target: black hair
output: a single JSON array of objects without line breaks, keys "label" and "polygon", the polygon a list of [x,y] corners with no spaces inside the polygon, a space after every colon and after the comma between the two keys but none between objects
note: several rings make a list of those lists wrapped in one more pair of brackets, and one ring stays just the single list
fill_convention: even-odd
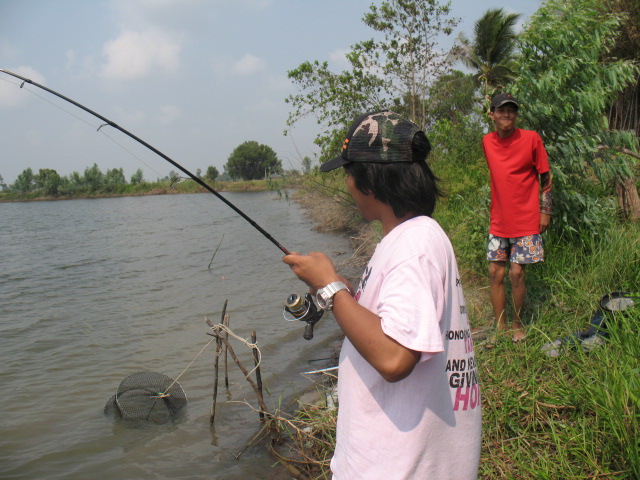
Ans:
[{"label": "black hair", "polygon": [[424,132],[418,131],[412,139],[412,162],[374,163],[366,162],[350,162],[343,167],[353,178],[357,189],[364,194],[372,193],[376,199],[391,206],[396,217],[400,218],[409,213],[431,216],[435,208],[437,198],[444,196],[438,185],[439,180],[434,174],[426,162],[431,146]]}]

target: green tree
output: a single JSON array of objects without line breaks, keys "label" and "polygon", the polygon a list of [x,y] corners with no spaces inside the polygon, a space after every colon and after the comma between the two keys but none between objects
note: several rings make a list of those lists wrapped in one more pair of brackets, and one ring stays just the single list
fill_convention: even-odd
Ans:
[{"label": "green tree", "polygon": [[65,176],[61,178],[61,182],[58,191],[60,195],[66,195],[71,196],[82,193],[82,192],[87,190],[84,180],[83,176],[76,171],[73,171],[69,176]]},{"label": "green tree", "polygon": [[[607,9],[621,17],[622,21],[619,27],[619,33],[615,39],[615,44],[607,56],[611,58],[625,59],[640,63],[640,3],[636,0],[604,0]],[[633,130],[640,136],[640,74],[635,82],[630,85],[618,95],[609,115],[611,126],[618,129]]]},{"label": "green tree", "polygon": [[165,177],[164,180],[170,182],[171,186],[172,185],[180,179],[180,175],[176,172],[173,170],[171,170],[168,175],[168,176]]},{"label": "green tree", "polygon": [[4,181],[3,177],[0,174],[0,189],[3,191],[7,189],[7,186],[5,182]]},{"label": "green tree", "polygon": [[122,168],[115,168],[107,170],[107,171],[104,177],[104,188],[108,191],[112,192],[117,190],[119,186],[126,185],[126,179]]},{"label": "green tree", "polygon": [[302,162],[303,170],[305,174],[310,172],[311,168],[311,161],[310,157],[306,156],[302,159]]},{"label": "green tree", "polygon": [[73,196],[76,190],[69,176],[60,176],[60,182],[58,186],[58,195],[67,196]]},{"label": "green tree", "polygon": [[[356,116],[365,111],[382,108],[386,102],[381,96],[384,81],[367,71],[360,59],[359,53],[352,51],[346,56],[351,65],[351,71],[335,73],[329,69],[328,62],[307,61],[287,73],[288,77],[297,86],[301,93],[290,96],[284,100],[294,108],[289,114],[286,125],[290,129],[298,121],[309,116],[314,116],[321,128],[313,142],[321,148],[320,162],[330,158],[341,148],[346,127]],[[288,133],[288,128],[284,133]]]},{"label": "green tree", "polygon": [[235,148],[225,165],[225,169],[232,178],[241,178],[245,180],[250,180],[263,178],[275,173],[282,173],[282,165],[275,152],[268,145],[259,144],[255,141],[247,141]]},{"label": "green tree", "polygon": [[219,178],[220,174],[219,170],[215,166],[211,166],[207,168],[206,176],[212,181],[216,181]]},{"label": "green tree", "polygon": [[430,121],[426,126],[429,131],[429,139],[433,147],[432,162],[436,162],[440,159],[455,159],[461,164],[471,165],[483,158],[481,146],[481,139],[485,132],[486,124],[485,117],[482,110],[478,108],[477,85],[475,77],[457,70],[440,76],[431,87],[429,93],[429,103]]},{"label": "green tree", "polygon": [[429,128],[438,121],[445,119],[455,123],[462,117],[474,115],[474,111],[477,105],[476,92],[476,84],[474,76],[466,74],[457,70],[453,70],[452,72],[444,74],[437,78],[429,90],[428,105],[429,119],[425,126]]},{"label": "green tree", "polygon": [[598,233],[600,225],[615,217],[615,200],[609,195],[602,195],[612,186],[612,179],[630,176],[630,162],[622,156],[611,157],[617,148],[636,149],[638,139],[630,132],[615,131],[608,128],[606,112],[616,94],[636,79],[639,70],[631,61],[610,59],[608,53],[614,44],[621,20],[619,16],[606,11],[601,0],[548,0],[532,18],[530,26],[521,36],[518,78],[512,90],[521,103],[521,118],[527,126],[540,133],[548,150],[554,179],[554,200],[555,220],[553,224],[567,234],[578,231],[593,235]]},{"label": "green tree", "polygon": [[436,0],[413,1],[409,0],[382,1],[379,7],[373,3],[363,19],[365,24],[384,35],[384,39],[378,42],[370,41],[356,43],[355,50],[361,52],[366,68],[379,71],[384,75],[385,84],[389,86],[398,110],[420,125],[425,125],[427,118],[425,102],[432,79],[438,77],[449,70],[450,64],[449,52],[442,51],[437,42],[442,35],[451,35],[459,20],[451,17],[450,1],[442,5]]},{"label": "green tree", "polygon": [[[609,10],[620,15],[623,20],[619,28],[620,32],[616,37],[616,44],[609,53],[610,58],[626,59],[640,64],[640,3],[636,0],[605,0],[605,4]],[[617,95],[615,102],[610,109],[608,117],[611,129],[632,130],[640,137],[640,74],[635,81]],[[640,220],[640,197],[636,180],[632,177],[624,177],[616,180],[616,190],[620,207],[623,214],[629,220]],[[639,152],[633,152],[626,149],[625,154],[640,158]]]},{"label": "green tree", "polygon": [[[609,58],[625,59],[640,63],[640,3],[636,0],[604,0],[607,9],[619,15],[622,21],[619,27],[619,33],[615,39],[615,45],[608,54]],[[609,113],[609,121],[613,128],[636,131],[636,135],[640,136],[640,74],[635,82],[628,86],[625,90],[619,93]]]},{"label": "green tree", "polygon": [[41,191],[45,195],[55,196],[59,194],[59,189],[62,183],[62,180],[59,174],[53,169],[40,169],[38,175],[34,175],[34,182],[35,188]]},{"label": "green tree", "polygon": [[489,10],[479,19],[475,23],[473,40],[469,40],[462,32],[458,38],[461,46],[461,50],[458,56],[464,65],[475,71],[474,75],[478,83],[482,88],[483,96],[488,97],[494,90],[503,88],[515,78],[514,67],[517,35],[513,29],[521,14],[507,14],[503,8]]},{"label": "green tree", "polygon": [[104,175],[95,162],[92,167],[87,167],[84,172],[83,182],[83,186],[91,193],[98,192],[103,188],[104,182]]},{"label": "green tree", "polygon": [[20,174],[18,176],[15,181],[12,185],[11,188],[19,192],[26,193],[33,191],[34,185],[34,176],[33,172],[31,168],[27,168]]},{"label": "green tree", "polygon": [[449,52],[443,51],[435,44],[439,36],[451,34],[458,20],[450,17],[450,1],[441,6],[437,0],[412,1],[408,0],[382,1],[379,6],[372,5],[363,18],[364,23],[385,36],[381,41],[369,40],[353,45],[347,57],[350,68],[339,73],[330,72],[327,62],[307,61],[287,73],[288,77],[298,88],[300,92],[285,99],[293,108],[288,117],[287,126],[292,127],[297,121],[310,115],[315,116],[322,129],[314,141],[321,149],[320,162],[330,158],[341,148],[345,130],[354,118],[365,111],[383,108],[392,108],[408,116],[419,124],[425,125],[427,116],[426,94],[433,79],[449,69]]},{"label": "green tree", "polygon": [[131,185],[136,185],[140,184],[144,182],[143,173],[142,169],[138,168],[136,171],[131,177],[130,182]]},{"label": "green tree", "polygon": [[70,176],[70,180],[72,185],[76,188],[81,188],[84,184],[84,179],[82,175],[80,175],[80,173],[76,171],[74,171]]}]

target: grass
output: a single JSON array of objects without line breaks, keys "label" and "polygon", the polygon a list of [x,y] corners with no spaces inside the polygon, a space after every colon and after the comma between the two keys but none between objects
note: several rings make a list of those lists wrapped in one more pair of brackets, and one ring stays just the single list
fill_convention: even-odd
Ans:
[{"label": "grass", "polygon": [[506,340],[491,350],[477,349],[483,395],[483,436],[481,478],[523,479],[528,478],[571,479],[614,478],[640,478],[640,458],[638,454],[639,429],[638,376],[640,345],[637,329],[640,319],[640,313],[637,307],[633,313],[616,315],[608,330],[610,338],[607,344],[587,353],[581,348],[566,348],[558,358],[548,357],[539,347],[550,338],[541,324],[530,326],[528,342],[515,346]]},{"label": "grass", "polygon": [[[541,350],[545,344],[575,332],[587,330],[602,296],[614,291],[640,292],[640,227],[636,224],[622,224],[613,217],[607,227],[597,236],[577,237],[569,240],[557,237],[553,229],[545,235],[546,263],[527,268],[528,295],[525,310],[528,334],[526,342],[514,345],[506,336],[491,350],[483,348],[482,342],[477,342],[476,349],[483,399],[483,440],[479,478],[492,479],[551,479],[640,478],[639,432],[640,428],[640,385],[637,380],[640,369],[640,306],[627,315],[619,315],[609,323],[609,342],[587,354],[581,348],[565,349],[559,358],[551,358]],[[484,258],[488,220],[489,193],[486,169],[481,158],[474,162],[434,165],[439,174],[450,186],[449,197],[435,214],[450,236],[460,265],[471,324],[477,329],[491,329],[493,322],[486,277],[487,264]]]},{"label": "grass", "polygon": [[[480,336],[476,338],[476,350],[483,400],[483,435],[479,478],[487,479],[639,479],[640,473],[640,305],[609,318],[607,343],[586,353],[582,348],[565,347],[558,358],[549,357],[541,348],[546,344],[575,332],[587,330],[602,296],[614,291],[640,292],[640,225],[620,222],[612,217],[610,224],[597,235],[565,239],[557,237],[553,230],[545,234],[546,263],[527,268],[528,297],[525,307],[527,340],[514,345],[506,335],[491,349],[485,349]],[[437,208],[435,216],[452,240],[460,268],[470,320],[475,330],[490,331],[493,325],[484,257],[488,219],[488,179],[483,159],[449,163],[436,157],[433,161],[434,170],[443,181],[449,196]],[[374,244],[376,237],[375,225],[365,236],[356,234],[353,212],[340,193],[340,178],[322,182],[326,202],[333,198],[333,209],[324,204],[322,211],[351,211],[339,217],[350,219],[339,227],[353,238],[355,247]],[[316,468],[307,473],[312,478],[329,478],[326,460],[332,453],[326,446],[320,448]],[[328,415],[328,422],[315,418],[310,422],[334,429],[334,413],[315,408],[304,412],[304,417]],[[372,249],[363,247],[364,259]],[[332,438],[325,430],[321,438]]]}]

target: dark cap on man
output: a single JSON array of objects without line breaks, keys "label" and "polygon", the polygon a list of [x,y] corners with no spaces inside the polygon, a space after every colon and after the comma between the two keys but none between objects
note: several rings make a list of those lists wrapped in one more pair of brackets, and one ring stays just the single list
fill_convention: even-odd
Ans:
[{"label": "dark cap on man", "polygon": [[393,112],[386,110],[376,112],[366,113],[358,117],[351,126],[343,143],[341,155],[321,165],[319,170],[326,172],[345,165],[351,162],[374,163],[387,164],[397,162],[412,162],[412,143],[414,135],[421,130],[416,124]]},{"label": "dark cap on man", "polygon": [[507,93],[500,93],[493,98],[491,102],[490,109],[493,110],[502,106],[508,103],[512,103],[519,110],[519,104],[515,98],[511,94]]}]

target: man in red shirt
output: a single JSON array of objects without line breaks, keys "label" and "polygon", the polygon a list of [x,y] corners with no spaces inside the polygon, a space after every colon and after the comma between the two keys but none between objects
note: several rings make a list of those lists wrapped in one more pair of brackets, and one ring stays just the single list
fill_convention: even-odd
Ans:
[{"label": "man in red shirt", "polygon": [[488,248],[489,272],[491,299],[495,317],[497,332],[506,331],[506,297],[504,283],[507,260],[510,264],[509,275],[514,307],[512,337],[514,343],[523,340],[526,336],[521,316],[526,296],[525,265],[544,261],[544,252],[541,235],[550,224],[551,206],[551,176],[547,154],[540,136],[533,131],[516,128],[519,105],[515,98],[506,92],[495,96],[491,103],[489,115],[495,125],[496,130],[486,135],[481,142],[490,172],[492,194]]}]

